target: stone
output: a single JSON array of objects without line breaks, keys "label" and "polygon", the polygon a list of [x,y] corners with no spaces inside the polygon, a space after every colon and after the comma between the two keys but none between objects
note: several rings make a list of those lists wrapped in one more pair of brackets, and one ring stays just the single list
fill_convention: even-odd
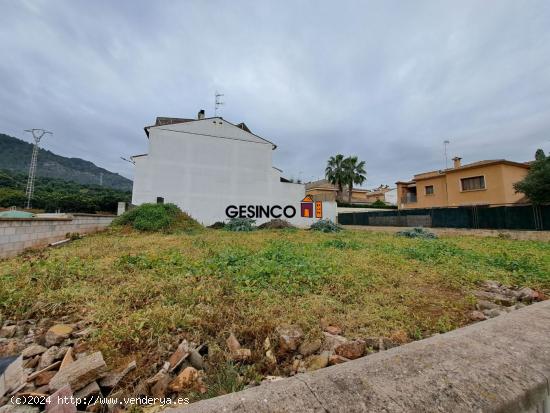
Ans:
[{"label": "stone", "polygon": [[334,351],[335,348],[339,345],[347,342],[348,341],[345,337],[337,335],[333,335],[329,333],[325,332],[323,332],[324,337],[324,341],[321,350],[325,351]]},{"label": "stone", "polygon": [[322,342],[319,338],[315,340],[311,341],[304,341],[299,347],[299,353],[304,356],[308,356],[313,354],[320,350],[321,346],[322,346]]},{"label": "stone", "polygon": [[0,338],[11,338],[15,336],[17,330],[17,326],[15,325],[10,325],[0,328]]},{"label": "stone", "polygon": [[37,367],[41,357],[40,355],[36,355],[35,357],[31,358],[28,359],[24,361],[24,368],[33,368]]},{"label": "stone", "polygon": [[96,381],[93,381],[87,385],[74,393],[74,397],[75,397],[88,401],[93,397],[101,394],[101,391],[99,386]]},{"label": "stone", "polygon": [[251,350],[249,349],[241,348],[236,351],[231,353],[231,358],[235,361],[245,361],[251,358]]},{"label": "stone", "polygon": [[174,392],[180,392],[186,389],[193,387],[197,381],[199,377],[198,372],[194,367],[187,367],[173,380],[169,384],[168,389]]},{"label": "stone", "polygon": [[204,362],[203,358],[196,349],[191,349],[189,353],[188,361],[195,369],[200,370],[204,370]]},{"label": "stone", "polygon": [[517,291],[517,295],[516,295],[519,300],[523,302],[530,303],[536,300],[537,294],[535,291],[530,288],[526,287],[524,287]]},{"label": "stone", "polygon": [[161,398],[165,397],[170,383],[171,379],[169,374],[165,372],[161,372],[158,377],[155,383],[151,388],[151,395],[157,398]]},{"label": "stone", "polygon": [[59,344],[69,337],[73,331],[73,327],[69,325],[65,324],[56,324],[48,329],[45,336],[45,343],[47,347],[53,346]]},{"label": "stone", "polygon": [[77,411],[75,404],[71,403],[66,403],[62,400],[70,400],[71,397],[73,397],[73,393],[69,385],[63,385],[62,387],[54,392],[49,399],[50,402],[46,404],[45,412],[50,413],[76,413]]},{"label": "stone", "polygon": [[58,357],[59,349],[60,348],[56,346],[52,346],[47,349],[41,356],[41,357],[40,361],[38,365],[38,369],[42,369],[54,363]]},{"label": "stone", "polygon": [[526,307],[526,304],[522,303],[518,303],[515,305],[515,309],[520,309]]},{"label": "stone", "polygon": [[324,351],[319,355],[315,355],[310,358],[306,363],[306,370],[309,371],[313,371],[318,370],[327,366],[329,362],[330,352],[326,351]]},{"label": "stone", "polygon": [[487,319],[487,317],[483,312],[475,310],[475,311],[470,312],[470,320],[475,321],[482,321]]},{"label": "stone", "polygon": [[329,357],[329,365],[333,365],[340,364],[346,362],[351,360],[337,354],[334,354]]},{"label": "stone", "polygon": [[325,327],[324,330],[325,331],[331,334],[336,335],[340,335],[342,334],[342,330],[340,327],[332,325],[329,325]]},{"label": "stone", "polygon": [[478,298],[486,300],[491,301],[498,304],[506,306],[510,306],[516,303],[517,300],[515,296],[511,295],[510,296],[499,293],[495,293],[486,291],[477,291],[473,294]]},{"label": "stone", "polygon": [[109,374],[101,379],[99,383],[101,387],[113,388],[117,386],[120,381],[130,372],[136,369],[137,365],[136,361],[134,360],[128,364],[125,369],[120,372],[114,372]]},{"label": "stone", "polygon": [[279,326],[276,330],[279,336],[279,350],[283,353],[293,352],[293,351],[297,350],[304,336],[303,332],[299,326],[293,325],[285,325],[283,326]]},{"label": "stone", "polygon": [[60,370],[64,369],[66,367],[73,362],[74,362],[73,352],[73,348],[72,347],[68,349],[63,358],[60,366]]},{"label": "stone", "polygon": [[306,368],[304,360],[300,359],[294,359],[292,365],[291,369],[294,374],[297,373],[302,373],[306,371]]},{"label": "stone", "polygon": [[366,342],[360,339],[356,339],[358,340],[349,341],[345,343],[340,344],[334,349],[335,353],[348,359],[352,360],[363,356],[365,352]]},{"label": "stone", "polygon": [[500,309],[496,308],[495,309],[485,310],[484,309],[483,314],[490,318],[493,318],[505,313],[506,312]]},{"label": "stone", "polygon": [[29,358],[44,353],[47,349],[47,348],[37,344],[34,344],[24,349],[21,354],[24,358]]},{"label": "stone", "polygon": [[374,349],[372,350],[383,351],[397,346],[399,345],[395,343],[390,339],[386,337],[369,337],[365,339],[366,347]]},{"label": "stone", "polygon": [[232,332],[226,340],[226,343],[228,348],[231,353],[233,353],[240,349],[241,347],[240,343],[239,342],[233,333]]},{"label": "stone", "polygon": [[500,306],[490,301],[479,299],[476,304],[476,308],[481,311],[488,309],[490,309],[499,308]]},{"label": "stone", "polygon": [[0,413],[37,413],[39,412],[39,408],[34,406],[28,405],[19,405],[8,403],[0,408]]},{"label": "stone", "polygon": [[266,376],[262,379],[261,384],[269,383],[279,381],[284,379],[284,377],[278,376],[274,376],[268,375],[270,376]]},{"label": "stone", "polygon": [[273,350],[270,349],[265,352],[266,358],[269,364],[273,365],[277,364],[277,359],[274,353],[273,354]]},{"label": "stone", "polygon": [[74,391],[78,390],[101,377],[106,372],[107,368],[102,356],[101,352],[96,352],[88,356],[79,359],[70,364],[65,368],[57,373],[50,382],[50,388],[55,391],[61,389],[65,384],[69,384]]},{"label": "stone", "polygon": [[42,372],[35,377],[34,382],[35,386],[39,387],[42,386],[47,385],[53,377],[54,376],[55,376],[57,372],[49,370],[50,371],[46,371]]},{"label": "stone", "polygon": [[7,367],[2,375],[0,375],[0,399],[6,394],[12,392],[26,383],[26,377],[25,373],[23,369],[23,359],[20,355],[19,357],[13,359]]},{"label": "stone", "polygon": [[188,357],[189,353],[189,346],[188,341],[184,339],[178,346],[176,350],[170,357],[168,361],[169,365],[168,371],[172,372]]},{"label": "stone", "polygon": [[54,370],[58,369],[61,364],[60,360],[42,369],[37,371],[30,375],[29,375],[27,380],[32,381],[42,373],[46,372],[47,371]]}]

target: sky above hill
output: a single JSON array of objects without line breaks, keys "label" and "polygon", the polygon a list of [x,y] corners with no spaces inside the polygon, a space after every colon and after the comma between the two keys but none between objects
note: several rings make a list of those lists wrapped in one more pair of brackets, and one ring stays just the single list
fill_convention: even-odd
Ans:
[{"label": "sky above hill", "polygon": [[327,158],[335,153],[352,154],[367,162],[367,188],[411,178],[412,174],[445,167],[443,140],[449,140],[449,158],[459,154],[465,163],[486,159],[531,160],[537,147],[550,151],[550,2],[546,1],[327,1],[167,1],[0,0],[0,132],[28,140],[24,128],[47,128],[55,133],[44,140],[43,147],[65,156],[80,157],[131,178],[134,167],[119,158],[147,152],[147,140],[142,128],[153,123],[156,116],[195,117],[200,108],[213,115],[215,90],[225,93],[221,116],[234,123],[244,121],[253,132],[278,144],[273,164],[284,170],[284,176],[309,180],[322,178]]}]

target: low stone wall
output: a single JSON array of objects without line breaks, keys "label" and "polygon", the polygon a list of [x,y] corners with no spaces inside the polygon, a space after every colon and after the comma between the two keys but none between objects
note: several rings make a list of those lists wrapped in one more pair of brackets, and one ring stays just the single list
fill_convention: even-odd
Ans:
[{"label": "low stone wall", "polygon": [[48,245],[53,242],[65,239],[67,233],[76,233],[83,234],[95,232],[103,229],[107,227],[115,217],[114,216],[85,214],[73,214],[63,218],[34,218],[22,219],[0,218],[0,258],[4,258],[16,255],[28,248],[34,248]]},{"label": "low stone wall", "polygon": [[401,412],[486,412],[545,413],[550,411],[550,301],[546,301],[485,321],[453,331],[321,370],[266,384],[243,391],[195,403],[185,407],[166,411],[171,413],[218,412]]}]

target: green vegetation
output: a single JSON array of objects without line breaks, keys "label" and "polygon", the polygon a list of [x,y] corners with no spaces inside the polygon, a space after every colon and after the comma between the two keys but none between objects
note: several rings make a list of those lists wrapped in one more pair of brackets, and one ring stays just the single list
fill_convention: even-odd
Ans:
[{"label": "green vegetation", "polygon": [[161,204],[145,203],[130,210],[115,219],[112,224],[114,226],[128,226],[140,231],[151,232],[161,232],[170,233],[184,231],[193,231],[201,229],[201,225],[187,214],[183,212],[174,204],[169,203],[165,204]]},{"label": "green vegetation", "polygon": [[[36,177],[32,208],[55,213],[58,209],[62,212],[81,212],[85,213],[106,212],[116,213],[118,202],[129,202],[132,193],[95,185],[82,185],[72,182],[52,178]],[[25,192],[27,181],[27,175],[0,169],[0,207],[7,208],[13,206],[24,208],[26,204]]]},{"label": "green vegetation", "polygon": [[337,186],[338,190],[337,197],[338,201],[342,202],[343,190],[344,186],[347,186],[348,194],[348,203],[351,203],[353,187],[354,184],[361,185],[366,179],[365,161],[358,161],[357,156],[352,156],[345,158],[342,154],[338,154],[329,158],[325,172],[325,176],[330,183]]},{"label": "green vegetation", "polygon": [[521,181],[515,184],[514,185],[514,189],[518,192],[524,193],[534,204],[550,203],[550,156],[547,156],[542,149],[537,149],[535,156],[535,160],[531,165],[527,176]]},{"label": "green vegetation", "polygon": [[336,224],[330,220],[326,219],[322,220],[320,220],[316,222],[310,226],[310,229],[314,231],[318,231],[328,233],[341,231],[343,228],[337,224]]},{"label": "green vegetation", "polygon": [[256,229],[255,220],[248,218],[232,218],[225,224],[224,228],[229,231],[238,232],[248,232],[252,231]]},{"label": "green vegetation", "polygon": [[[350,230],[334,233],[300,230],[264,230],[239,233],[207,229],[190,233],[139,232],[126,228],[111,228],[106,232],[85,237],[63,246],[0,261],[0,314],[11,319],[69,316],[90,321],[97,330],[89,342],[90,348],[103,351],[111,368],[122,367],[131,357],[138,360],[137,377],[146,378],[156,373],[169,348],[174,348],[182,336],[197,343],[208,343],[210,368],[206,372],[207,394],[190,394],[192,400],[236,390],[259,375],[284,374],[281,366],[273,366],[266,362],[262,348],[265,337],[275,338],[275,328],[284,323],[297,323],[310,338],[321,337],[320,320],[342,327],[347,337],[400,337],[404,341],[422,338],[438,332],[444,332],[467,324],[473,301],[472,294],[478,282],[490,279],[512,286],[525,286],[550,293],[550,243],[544,242],[460,236],[431,239],[396,237],[392,234]],[[252,349],[251,365],[236,365],[229,362],[225,340],[230,331],[234,332],[243,346]]]},{"label": "green vegetation", "polygon": [[[103,187],[115,189],[121,191],[131,191],[132,187],[132,181],[120,175],[99,167],[88,161],[77,158],[69,158],[57,155],[47,150],[40,149],[38,155],[37,176],[45,178],[53,178],[59,180],[71,181],[83,185],[99,185],[101,178],[103,183]],[[11,172],[18,173],[27,174],[29,168],[32,151],[32,144],[16,138],[0,133],[0,168]],[[48,137],[47,139],[55,139],[55,137]]]},{"label": "green vegetation", "polygon": [[412,228],[414,229],[400,231],[395,234],[398,236],[412,238],[434,239],[438,236],[434,233],[427,230],[423,228]]},{"label": "green vegetation", "polygon": [[390,205],[383,202],[383,201],[378,200],[370,204],[361,204],[353,203],[341,202],[337,202],[337,206],[339,207],[360,208],[369,208],[390,209],[397,209],[397,205]]}]

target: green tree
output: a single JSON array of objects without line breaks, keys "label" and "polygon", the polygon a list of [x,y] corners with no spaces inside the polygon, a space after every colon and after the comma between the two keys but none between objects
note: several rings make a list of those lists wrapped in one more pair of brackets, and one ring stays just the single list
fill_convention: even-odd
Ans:
[{"label": "green tree", "polygon": [[535,161],[530,165],[530,169],[526,177],[521,181],[514,184],[514,189],[518,192],[524,193],[531,201],[534,205],[550,202],[550,156],[547,156],[542,149],[537,149],[535,156]]},{"label": "green tree", "polygon": [[354,184],[361,185],[366,179],[366,175],[365,164],[364,160],[359,162],[357,156],[351,156],[343,160],[343,166],[345,179],[345,183],[348,188],[348,203],[351,203],[352,199],[352,193]]},{"label": "green tree", "polygon": [[335,156],[331,156],[327,162],[327,166],[325,170],[325,175],[327,179],[331,184],[336,185],[338,189],[337,196],[337,200],[341,202],[342,201],[343,187],[346,182],[346,172],[344,168],[344,157],[342,154],[338,154]]}]

